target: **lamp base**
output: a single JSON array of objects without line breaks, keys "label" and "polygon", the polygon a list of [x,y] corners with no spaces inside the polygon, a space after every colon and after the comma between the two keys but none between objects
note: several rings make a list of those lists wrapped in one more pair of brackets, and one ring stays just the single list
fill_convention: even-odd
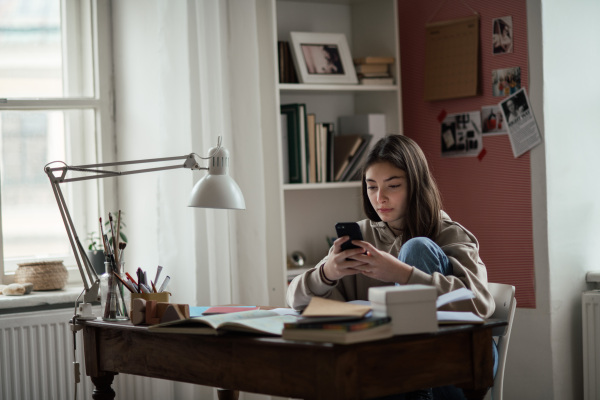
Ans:
[{"label": "lamp base", "polygon": [[97,318],[93,315],[92,308],[92,304],[90,303],[81,303],[78,308],[78,313],[76,316],[77,319],[82,320],[93,320]]}]

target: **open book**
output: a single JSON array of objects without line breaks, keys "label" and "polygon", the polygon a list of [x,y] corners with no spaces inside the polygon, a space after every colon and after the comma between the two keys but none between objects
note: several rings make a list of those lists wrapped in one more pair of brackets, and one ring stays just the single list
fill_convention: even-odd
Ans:
[{"label": "open book", "polygon": [[247,311],[194,317],[187,319],[168,322],[150,326],[148,331],[155,332],[186,333],[195,334],[217,335],[230,331],[236,331],[281,336],[285,323],[295,322],[298,316],[292,315],[282,315],[277,312],[269,310],[252,310]]},{"label": "open book", "polygon": [[[472,312],[446,311],[438,311],[436,312],[438,324],[464,324],[462,323],[480,324],[484,323],[484,320]],[[439,296],[436,301],[436,309],[455,301],[467,300],[475,297],[472,291],[465,288],[461,288]]]}]

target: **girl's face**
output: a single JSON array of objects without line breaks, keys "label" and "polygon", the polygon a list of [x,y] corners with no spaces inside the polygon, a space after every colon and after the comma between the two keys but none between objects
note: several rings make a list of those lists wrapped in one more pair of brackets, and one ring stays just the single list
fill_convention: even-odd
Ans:
[{"label": "girl's face", "polygon": [[403,228],[408,196],[408,185],[406,173],[389,162],[380,162],[371,165],[366,171],[365,176],[368,197],[373,207],[382,221],[387,223],[390,227],[398,229]]}]

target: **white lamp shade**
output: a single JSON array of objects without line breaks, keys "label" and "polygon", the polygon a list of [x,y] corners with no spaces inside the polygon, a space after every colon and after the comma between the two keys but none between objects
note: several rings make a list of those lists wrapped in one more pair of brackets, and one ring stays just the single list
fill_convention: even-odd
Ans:
[{"label": "white lamp shade", "polygon": [[191,207],[226,209],[245,209],[245,201],[242,193],[236,182],[229,175],[214,175],[209,173],[196,183],[191,193],[189,205]]},{"label": "white lamp shade", "polygon": [[209,150],[209,159],[208,174],[198,181],[195,185],[191,193],[189,207],[225,209],[246,209],[243,195],[237,183],[228,175],[229,163],[229,151],[220,145],[219,147],[214,147]]}]

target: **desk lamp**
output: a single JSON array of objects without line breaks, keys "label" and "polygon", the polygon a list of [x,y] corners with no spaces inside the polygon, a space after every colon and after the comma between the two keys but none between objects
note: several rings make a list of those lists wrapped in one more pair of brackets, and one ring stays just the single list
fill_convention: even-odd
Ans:
[{"label": "desk lamp", "polygon": [[[229,153],[221,144],[221,137],[219,137],[217,147],[210,148],[208,157],[201,157],[194,153],[187,155],[171,157],[74,166],[70,166],[61,161],[52,162],[46,165],[44,169],[50,180],[52,187],[76,261],[84,285],[83,296],[83,303],[79,306],[77,318],[82,319],[94,319],[91,309],[91,303],[98,300],[99,279],[87,256],[86,252],[80,241],[59,185],[64,183],[166,170],[182,168],[194,170],[208,170],[207,174],[196,183],[191,193],[189,203],[190,207],[225,209],[245,209],[245,203],[243,195],[237,183],[228,175],[229,163]],[[186,160],[181,164],[142,169],[123,171],[107,170],[103,168],[129,165],[171,161],[176,160]],[[69,170],[94,174],[80,177],[65,178]],[[200,167],[195,156],[208,161],[208,167]],[[61,167],[49,167],[55,163],[63,163]]]}]

